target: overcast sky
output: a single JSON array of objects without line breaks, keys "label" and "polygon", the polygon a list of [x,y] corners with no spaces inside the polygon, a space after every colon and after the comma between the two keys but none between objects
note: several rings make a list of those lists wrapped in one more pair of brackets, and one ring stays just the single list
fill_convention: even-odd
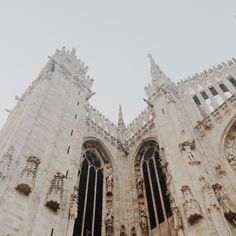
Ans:
[{"label": "overcast sky", "polygon": [[36,77],[47,61],[49,55],[53,54],[56,49],[65,46],[70,49],[73,47],[77,49],[78,55],[89,67],[89,75],[95,79],[93,89],[97,94],[89,101],[116,124],[118,115],[118,105],[122,103],[125,122],[128,123],[144,109],[147,105],[141,100],[145,97],[144,88],[150,80],[150,69],[147,54],[151,53],[164,72],[174,81],[178,81],[219,63],[236,57],[236,0],[230,0],[146,0],[119,0],[115,1],[109,0],[63,1],[57,0],[23,1],[9,1],[0,0],[0,128],[5,121],[8,114],[4,110],[5,108],[12,109],[15,104],[14,95],[21,95]]}]

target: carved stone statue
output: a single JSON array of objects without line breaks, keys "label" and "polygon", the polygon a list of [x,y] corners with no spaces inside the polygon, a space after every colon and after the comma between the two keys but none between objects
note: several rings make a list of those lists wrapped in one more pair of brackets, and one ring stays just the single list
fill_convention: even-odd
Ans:
[{"label": "carved stone statue", "polygon": [[209,222],[209,229],[211,233],[211,235],[230,235],[230,234],[225,226],[224,219],[221,217],[223,217],[220,211],[220,206],[213,189],[209,184],[207,180],[202,176],[201,175],[199,179],[202,189],[202,191],[204,199],[204,203],[207,210],[209,214],[211,220]]},{"label": "carved stone statue", "polygon": [[15,149],[13,146],[10,146],[7,151],[6,154],[5,152],[1,158],[0,163],[0,178],[4,180],[7,176],[12,163],[14,153]]},{"label": "carved stone statue", "polygon": [[40,165],[40,162],[38,158],[34,156],[30,156],[27,161],[27,163],[23,170],[18,184],[16,187],[17,190],[27,195],[32,191],[36,179],[39,163]]},{"label": "carved stone statue", "polygon": [[57,211],[60,207],[61,202],[62,200],[64,188],[64,180],[65,176],[62,173],[58,172],[54,176],[51,182],[51,183],[47,196],[46,200],[46,204],[45,205],[54,211]]},{"label": "carved stone statue", "polygon": [[136,228],[133,226],[132,225],[130,236],[137,236]]},{"label": "carved stone statue", "polygon": [[107,190],[106,195],[108,196],[112,196],[113,194],[113,182],[112,171],[111,166],[108,170],[106,180],[106,188]]},{"label": "carved stone statue", "polygon": [[170,201],[170,204],[173,216],[174,224],[174,228],[177,232],[178,231],[182,228],[183,228],[182,219],[180,211],[177,205],[176,204],[175,199],[174,197],[170,195],[169,197]]},{"label": "carved stone statue", "polygon": [[200,207],[196,199],[194,198],[192,193],[189,187],[190,186],[184,185],[181,190],[183,194],[184,203],[183,206],[185,213],[186,216],[189,223],[192,224],[196,222],[196,221],[202,217],[202,215]]},{"label": "carved stone statue", "polygon": [[144,211],[141,211],[140,214],[140,227],[142,231],[142,232],[147,233],[148,229],[148,223],[147,216],[146,216]]},{"label": "carved stone statue", "polygon": [[121,225],[120,232],[120,236],[128,236],[127,232],[126,234],[126,229],[125,225]]},{"label": "carved stone statue", "polygon": [[236,158],[232,151],[232,149],[227,155],[227,157],[226,157],[231,167],[236,174]]},{"label": "carved stone statue", "polygon": [[171,175],[169,168],[168,164],[169,166],[169,164],[166,160],[165,154],[164,152],[164,148],[161,148],[160,162],[162,167],[163,173],[166,179],[166,183],[168,184],[172,176]]},{"label": "carved stone statue", "polygon": [[147,217],[145,213],[145,211],[144,200],[142,199],[143,200],[139,200],[139,211],[140,223],[140,227],[143,233],[146,235],[148,231],[148,222]]},{"label": "carved stone statue", "polygon": [[213,210],[214,208],[218,210],[220,208],[216,198],[214,192],[212,188],[207,181],[203,176],[200,176],[199,180],[202,188],[203,198],[204,196],[204,202],[209,212]]},{"label": "carved stone statue", "polygon": [[216,165],[218,166],[215,166],[216,173],[219,178],[221,178],[225,176],[226,175],[226,171],[223,169],[222,169],[221,165]]},{"label": "carved stone statue", "polygon": [[110,208],[109,210],[108,208],[107,213],[105,219],[106,235],[107,236],[112,236],[113,232],[113,215]]},{"label": "carved stone statue", "polygon": [[198,123],[195,127],[194,129],[197,134],[201,137],[204,137],[206,133],[206,131],[205,127],[200,121],[196,122]]},{"label": "carved stone statue", "polygon": [[210,130],[213,129],[214,126],[210,118],[207,118],[204,122],[204,126],[206,130]]},{"label": "carved stone statue", "polygon": [[73,191],[70,197],[69,212],[69,219],[75,220],[77,217],[77,209],[78,199],[79,201],[78,196],[78,190],[79,190],[77,186],[75,186]]},{"label": "carved stone statue", "polygon": [[224,213],[225,218],[233,225],[236,226],[236,212],[229,197],[229,196],[226,195],[223,189],[222,185],[221,185],[217,183],[212,186],[213,188],[218,201]]},{"label": "carved stone statue", "polygon": [[140,169],[140,167],[138,166],[135,168],[136,172],[135,170],[136,180],[136,186],[138,194],[138,197],[141,198],[143,197],[143,180],[141,176]]},{"label": "carved stone statue", "polygon": [[186,141],[182,143],[179,144],[179,147],[181,151],[185,151],[186,154],[189,160],[190,161],[194,161],[196,160],[195,155],[193,151],[195,148],[195,141],[193,140],[191,141]]}]

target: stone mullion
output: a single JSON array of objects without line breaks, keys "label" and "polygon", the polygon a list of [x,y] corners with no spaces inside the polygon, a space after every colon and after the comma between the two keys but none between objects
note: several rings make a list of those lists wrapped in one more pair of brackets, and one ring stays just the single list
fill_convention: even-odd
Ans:
[{"label": "stone mullion", "polygon": [[216,90],[221,97],[222,97],[223,101],[227,100],[227,97],[219,86],[219,85],[215,80],[214,78],[212,81],[212,83],[213,85]]},{"label": "stone mullion", "polygon": [[232,94],[236,93],[235,92],[235,88],[230,81],[226,78],[222,80],[222,84],[223,82],[231,93]]},{"label": "stone mullion", "polygon": [[[198,98],[199,99],[201,104],[199,108],[199,109],[203,108],[203,111],[202,112],[206,114],[201,114],[204,116],[206,116],[209,112],[209,110],[207,106],[206,102],[203,98],[201,94],[199,93],[200,92],[194,89],[195,94]],[[199,111],[201,112],[201,110]]]},{"label": "stone mullion", "polygon": [[201,85],[202,85],[204,90],[208,96],[212,103],[213,108],[216,109],[219,105],[216,100],[214,96],[212,94],[208,87],[207,85],[206,87],[206,83],[202,83]]},{"label": "stone mullion", "polygon": [[88,187],[89,183],[90,171],[90,165],[88,165],[87,179],[86,180],[85,200],[83,212],[83,216],[81,228],[81,232],[83,235],[84,229],[85,218],[87,203]]},{"label": "stone mullion", "polygon": [[167,218],[168,220],[167,216],[164,202],[163,198],[162,191],[159,178],[157,169],[154,155],[155,155],[155,151],[153,157],[152,157],[154,168],[157,181],[158,189],[160,197],[162,208],[164,216],[165,222],[167,223],[169,232],[170,232],[169,224]]},{"label": "stone mullion", "polygon": [[149,183],[151,191],[152,202],[153,202],[154,212],[157,224],[158,229],[159,227],[159,221],[157,213],[157,209],[156,209],[157,207],[154,207],[155,206],[156,206],[154,192],[151,179],[149,167],[149,163],[147,163],[147,170]]},{"label": "stone mullion", "polygon": [[92,235],[90,236],[94,236],[94,226],[95,218],[96,204],[97,190],[97,169],[95,169],[95,178],[94,189],[95,187],[94,198],[93,205],[94,205],[93,209],[93,213],[92,226]]}]

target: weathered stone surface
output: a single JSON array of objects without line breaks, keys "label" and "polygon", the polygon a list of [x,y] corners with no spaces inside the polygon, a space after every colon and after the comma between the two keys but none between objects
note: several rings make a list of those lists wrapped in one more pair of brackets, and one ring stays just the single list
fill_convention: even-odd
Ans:
[{"label": "weathered stone surface", "polygon": [[[89,104],[89,99],[95,94],[91,89],[94,80],[87,75],[88,68],[76,56],[75,50],[68,52],[65,48],[56,51],[37,78],[21,97],[17,97],[17,104],[9,114],[8,120],[0,133],[0,212],[0,235],[34,236],[49,235],[58,236],[73,235],[74,223],[78,218],[80,199],[79,195],[83,161],[86,157],[86,149],[96,153],[99,158],[91,164],[94,171],[103,173],[103,178],[101,235],[143,235],[236,235],[236,190],[235,186],[236,176],[236,111],[236,103],[234,78],[236,78],[236,63],[235,59],[196,75],[175,85],[156,64],[153,58],[149,55],[151,67],[151,82],[145,89],[147,96],[144,100],[149,106],[129,124],[125,125],[121,108],[117,126],[108,120],[103,114]],[[84,235],[92,235],[91,229],[84,228]],[[148,148],[154,148],[147,156]]]}]

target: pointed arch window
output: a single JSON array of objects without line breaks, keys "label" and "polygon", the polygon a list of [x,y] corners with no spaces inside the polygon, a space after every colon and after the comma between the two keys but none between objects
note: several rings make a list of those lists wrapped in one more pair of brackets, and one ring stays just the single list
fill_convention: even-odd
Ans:
[{"label": "pointed arch window", "polygon": [[[152,141],[148,141],[142,145],[140,149],[138,154],[139,160],[136,160],[135,166],[136,172],[136,179],[138,175],[137,170],[141,172],[143,177],[144,186],[144,190],[145,194],[143,194],[143,198],[146,198],[146,202],[149,219],[149,225],[151,230],[157,227],[161,224],[166,221],[168,224],[167,219],[172,216],[169,200],[167,194],[167,190],[166,179],[162,169],[160,156],[158,147],[156,142]],[[139,202],[143,200],[139,199]]]},{"label": "pointed arch window", "polygon": [[78,204],[78,208],[77,217],[75,221],[74,228],[73,236],[88,235],[100,236],[102,227],[102,216],[103,194],[103,179],[104,179],[103,175],[102,162],[100,156],[96,153],[92,151],[87,150],[84,155],[84,159],[82,163],[81,176],[80,175],[79,185]]}]

